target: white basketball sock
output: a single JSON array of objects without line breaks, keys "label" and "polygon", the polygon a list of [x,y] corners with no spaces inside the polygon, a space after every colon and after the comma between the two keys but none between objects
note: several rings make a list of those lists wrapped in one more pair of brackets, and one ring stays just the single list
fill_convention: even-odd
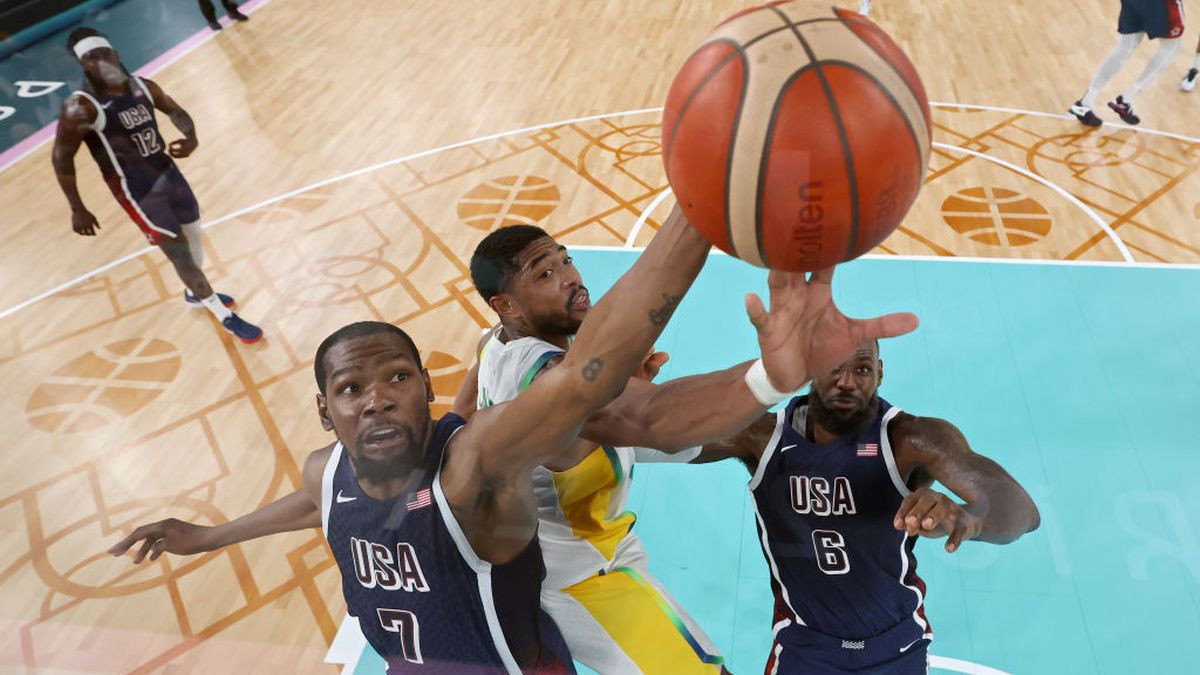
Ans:
[{"label": "white basketball sock", "polygon": [[1132,99],[1168,64],[1180,47],[1180,38],[1164,39],[1159,49],[1151,58],[1136,81],[1122,94],[1123,102],[1131,104]]},{"label": "white basketball sock", "polygon": [[1098,93],[1120,69],[1132,54],[1143,37],[1145,33],[1132,33],[1128,34],[1120,34],[1117,45],[1101,64],[1081,102],[1085,107],[1093,108],[1095,104],[1095,98]]},{"label": "white basketball sock", "polygon": [[224,305],[216,292],[206,298],[201,298],[200,301],[220,322],[232,315],[232,311]]},{"label": "white basketball sock", "polygon": [[1193,61],[1192,68],[1200,69],[1200,51],[1197,51]]}]

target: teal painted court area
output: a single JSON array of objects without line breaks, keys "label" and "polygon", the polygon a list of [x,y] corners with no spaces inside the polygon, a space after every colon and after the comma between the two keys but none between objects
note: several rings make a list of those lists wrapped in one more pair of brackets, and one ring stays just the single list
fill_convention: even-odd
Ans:
[{"label": "teal painted court area", "polygon": [[[845,265],[835,279],[835,297],[852,316],[909,309],[923,319],[918,332],[883,344],[883,397],[912,413],[947,418],[962,430],[974,448],[998,461],[1030,491],[1042,512],[1042,528],[1007,547],[970,542],[952,556],[930,539],[917,544],[918,571],[928,584],[927,610],[935,635],[931,651],[936,672],[968,671],[966,663],[1010,673],[1196,673],[1200,658],[1200,448],[1195,428],[1200,398],[1200,270],[872,259]],[[760,673],[769,651],[772,598],[746,492],[747,471],[736,463],[705,466],[642,465],[635,470],[630,507],[640,515],[635,528],[650,552],[651,570],[710,634],[734,673]],[[720,255],[713,256],[657,347],[672,354],[662,379],[729,366],[758,355],[754,335],[742,309],[745,290],[765,294],[765,272]],[[636,252],[574,251],[575,259],[595,298],[635,260]],[[359,662],[358,672],[382,672],[373,654]]]}]

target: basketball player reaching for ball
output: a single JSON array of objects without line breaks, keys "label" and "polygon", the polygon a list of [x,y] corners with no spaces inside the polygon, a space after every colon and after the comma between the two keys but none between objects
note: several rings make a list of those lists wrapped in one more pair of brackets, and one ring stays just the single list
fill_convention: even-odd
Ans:
[{"label": "basketball player reaching for ball", "polygon": [[1121,0],[1121,8],[1118,20],[1118,45],[1101,64],[1084,96],[1069,108],[1069,112],[1085,125],[1100,126],[1102,121],[1093,110],[1096,96],[1127,61],[1143,38],[1162,39],[1161,47],[1151,58],[1135,82],[1123,93],[1107,104],[1126,124],[1137,125],[1141,120],[1133,111],[1133,99],[1170,61],[1179,48],[1184,29],[1182,0]]},{"label": "basketball player reaching for ball", "polygon": [[[656,387],[644,379],[632,380],[619,398],[587,420],[575,447],[534,470],[534,492],[539,508],[539,534],[548,572],[542,588],[542,604],[559,626],[575,659],[599,672],[689,673],[718,671],[723,661],[711,641],[649,571],[646,553],[632,529],[636,516],[625,508],[634,462],[689,461],[698,456],[700,443],[725,439],[758,418],[767,409],[742,383],[752,365],[748,362],[722,371],[678,379]],[[497,229],[479,242],[469,265],[476,289],[500,318],[500,326],[484,336],[478,361],[464,381],[453,408],[462,417],[511,399],[562,361],[591,306],[588,292],[566,249],[537,226],[519,225]],[[796,303],[789,302],[796,288],[772,287],[773,330],[799,319]],[[779,360],[789,358],[790,341],[763,343],[762,368],[772,380]],[[658,352],[647,359],[647,374],[654,374],[666,357]],[[661,451],[629,445],[638,443],[667,450]],[[768,325],[756,322],[761,338]],[[703,461],[719,459],[710,451]]]},{"label": "basketball player reaching for ball", "polygon": [[[952,554],[968,539],[1006,544],[1039,527],[1039,512],[1026,491],[997,463],[974,452],[960,431],[946,420],[910,415],[877,396],[884,370],[876,342],[867,340],[844,362],[815,378],[807,395],[793,398],[780,413],[767,415],[730,440],[715,445],[741,458],[753,474],[749,486],[775,595],[774,640],[766,673],[867,672],[927,674],[927,648],[933,635],[924,610],[925,583],[917,576],[914,549],[917,537],[946,538],[944,549]],[[936,480],[965,503],[931,487]]]},{"label": "basketball player reaching for ball", "polygon": [[[455,673],[571,669],[555,625],[539,610],[539,586],[544,571],[537,536],[537,511],[532,492],[532,471],[571,447],[584,420],[619,395],[703,264],[709,245],[679,216],[669,219],[642,256],[589,314],[564,360],[511,401],[476,412],[469,424],[453,413],[431,421],[432,386],[415,347],[401,329],[378,322],[351,324],[325,339],[315,359],[318,413],[324,427],[335,432],[338,442],[311,454],[305,464],[303,489],[229,523],[210,528],[171,519],[139,527],[109,551],[119,556],[141,541],[135,562],[167,552],[196,553],[276,532],[322,526],[338,565],[348,606],[369,641],[395,671],[421,668]],[[795,346],[778,370],[776,385],[795,386],[842,357],[860,340],[905,333],[915,327],[915,316],[895,315],[864,321],[847,320],[833,305],[828,285],[831,269],[793,280],[796,324],[775,329]],[[778,317],[765,312],[756,319],[769,325]]]},{"label": "basketball player reaching for ball", "polygon": [[[262,331],[228,309],[235,301],[229,296],[214,292],[202,269],[203,247],[198,205],[189,186],[172,159],[190,156],[198,144],[192,118],[154,82],[128,74],[108,40],[94,29],[81,28],[72,32],[67,43],[82,67],[84,75],[82,88],[63,101],[52,156],[56,177],[72,208],[72,227],[79,236],[94,236],[100,227],[94,215],[84,205],[77,189],[74,157],[81,143],[86,143],[113,195],[153,245],[158,247],[170,261],[186,287],[183,300],[189,305],[206,307],[226,330],[247,344],[260,340]],[[167,114],[184,137],[165,146],[152,109],[156,108]]]},{"label": "basketball player reaching for ball", "polygon": [[1196,53],[1191,67],[1180,82],[1180,89],[1185,92],[1190,92],[1194,90],[1198,76],[1200,73],[1200,38],[1197,42]]}]

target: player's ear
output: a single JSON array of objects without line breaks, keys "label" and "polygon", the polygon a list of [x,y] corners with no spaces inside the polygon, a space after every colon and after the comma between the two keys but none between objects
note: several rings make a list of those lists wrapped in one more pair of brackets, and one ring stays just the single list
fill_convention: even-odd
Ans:
[{"label": "player's ear", "polygon": [[424,381],[427,395],[427,400],[429,403],[433,403],[436,397],[431,383],[431,379],[427,369],[423,368],[421,370],[423,381]]},{"label": "player's ear", "polygon": [[317,411],[321,422],[322,428],[327,431],[331,431],[334,430],[334,426],[330,417],[329,416],[325,396],[317,393],[316,398]]},{"label": "player's ear", "polygon": [[511,295],[507,293],[498,293],[488,300],[489,307],[501,318],[512,315],[516,310],[516,305]]},{"label": "player's ear", "polygon": [[876,385],[877,387],[882,384],[883,378],[883,363],[882,359],[878,359],[876,368],[877,376],[877,380]]}]

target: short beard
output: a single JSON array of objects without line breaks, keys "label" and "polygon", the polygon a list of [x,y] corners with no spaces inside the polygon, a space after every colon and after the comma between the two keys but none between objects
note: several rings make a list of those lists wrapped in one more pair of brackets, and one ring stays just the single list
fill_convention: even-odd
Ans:
[{"label": "short beard", "polygon": [[366,457],[362,449],[361,438],[356,443],[355,450],[352,454],[354,472],[357,479],[374,484],[382,484],[405,477],[420,466],[424,457],[424,449],[429,436],[430,420],[427,412],[422,422],[422,434],[419,444],[413,429],[406,425],[398,425],[398,430],[404,441],[401,450],[394,456],[381,459],[373,459]]},{"label": "short beard", "polygon": [[857,437],[871,425],[878,407],[879,400],[877,394],[873,394],[864,408],[850,413],[845,413],[826,406],[824,402],[815,391],[811,391],[808,400],[808,413],[814,422],[827,431],[839,437]]},{"label": "short beard", "polygon": [[555,317],[551,319],[536,322],[532,321],[530,323],[535,335],[539,338],[543,336],[552,338],[557,337],[568,337],[576,334],[582,322],[574,319],[569,316],[563,317]]}]

